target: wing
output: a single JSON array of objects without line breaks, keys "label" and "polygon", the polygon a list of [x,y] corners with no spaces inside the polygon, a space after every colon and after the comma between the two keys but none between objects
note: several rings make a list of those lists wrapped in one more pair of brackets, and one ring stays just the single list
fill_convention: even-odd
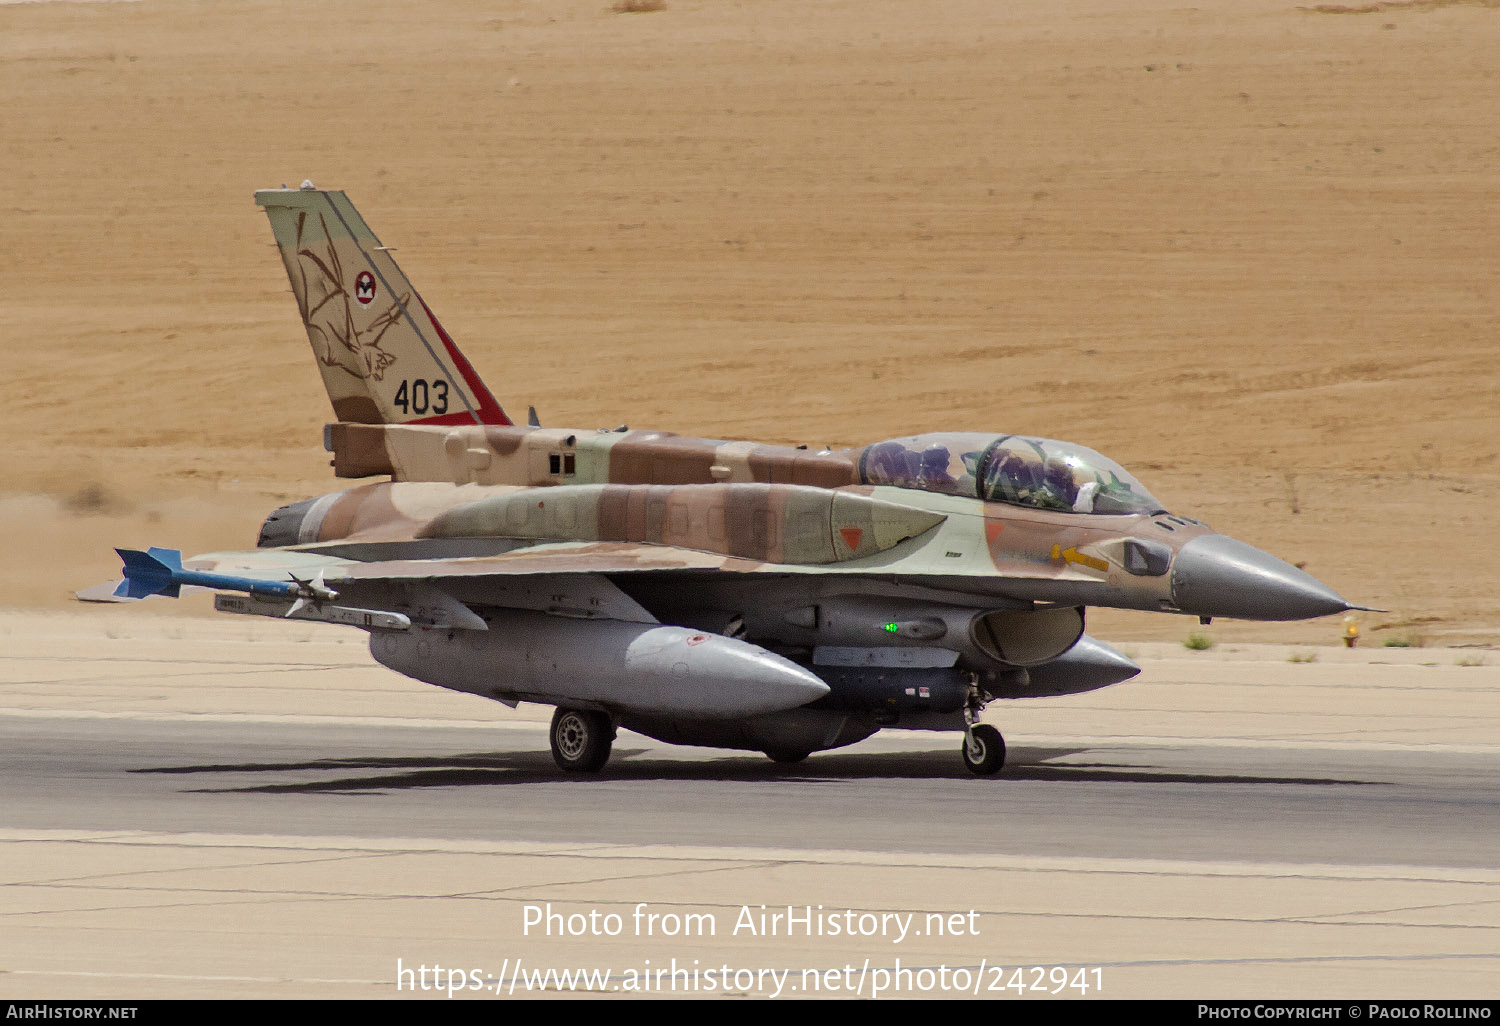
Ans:
[{"label": "wing", "polygon": [[497,554],[412,559],[412,545],[361,545],[361,555],[372,556],[387,548],[399,558],[351,558],[332,547],[308,549],[276,548],[208,553],[185,560],[172,550],[150,549],[149,555],[121,549],[125,579],[79,592],[79,598],[95,601],[125,601],[157,595],[177,595],[183,586],[242,594],[217,596],[215,605],[222,611],[320,620],[364,626],[403,627],[412,623],[481,630],[488,626],[452,593],[456,590],[468,596],[481,591],[484,604],[549,612],[558,615],[655,623],[655,618],[608,579],[620,573],[753,571],[765,564],[684,549],[637,543],[565,543],[528,546]]},{"label": "wing", "polygon": [[696,571],[752,573],[768,565],[762,562],[663,545],[623,542],[563,543],[528,546],[500,554],[463,558],[435,559],[401,559],[355,563],[344,569],[348,580],[391,580],[449,578],[479,578],[568,574],[605,574]]},{"label": "wing", "polygon": [[[240,594],[218,594],[214,604],[219,611],[327,621],[366,627],[404,628],[414,625],[486,630],[488,624],[469,607],[484,606],[534,610],[565,616],[656,624],[658,619],[614,582],[620,575],[656,575],[696,577],[723,575],[834,573],[842,577],[886,577],[886,566],[835,568],[774,563],[667,545],[636,542],[513,542],[514,548],[495,553],[495,539],[486,539],[483,554],[468,555],[447,540],[418,540],[348,543],[207,553],[184,561],[174,550],[152,549],[146,554],[123,551],[125,580],[78,593],[82,599],[119,601],[170,593],[190,586]],[[987,602],[1010,604],[1007,598],[974,585],[992,583],[935,575],[905,575],[906,584],[937,590],[961,601],[964,593],[988,592]]]},{"label": "wing", "polygon": [[[416,613],[418,621],[435,621],[423,611],[463,602],[542,611],[559,615],[655,623],[657,619],[608,579],[616,574],[753,572],[766,564],[687,549],[650,544],[605,542],[531,545],[496,554],[426,558],[400,558],[411,547],[395,544],[389,547],[397,558],[352,559],[334,552],[282,549],[207,554],[185,562],[185,568],[227,576],[283,581],[316,575],[344,601],[366,608]],[[361,546],[361,556],[373,556],[380,546]]]}]

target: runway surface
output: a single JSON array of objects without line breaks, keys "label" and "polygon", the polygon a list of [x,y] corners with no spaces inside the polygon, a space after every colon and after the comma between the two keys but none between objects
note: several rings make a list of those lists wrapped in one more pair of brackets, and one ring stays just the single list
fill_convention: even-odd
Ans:
[{"label": "runway surface", "polygon": [[[397,992],[396,964],[461,964],[490,980],[517,955],[535,965],[607,968],[609,991],[645,959],[798,969],[903,965],[1099,967],[1109,996],[1492,996],[1500,957],[1500,760],[1497,670],[1469,654],[1324,652],[1309,666],[1270,646],[1204,654],[1141,645],[1142,679],[1089,697],[991,706],[1012,747],[1001,779],[974,779],[960,764],[956,736],[895,732],[785,768],[758,755],[669,747],[622,731],[610,766],[597,778],[562,777],[547,752],[544,709],[506,709],[404,680],[370,663],[357,634],[275,623],[132,620],[112,613],[96,617],[0,616],[0,994],[6,996],[365,995]],[[975,934],[905,938],[728,934],[743,908],[973,914]],[[550,902],[563,914],[616,911],[627,925],[621,936],[538,936],[523,929],[526,905]],[[713,938],[642,936],[628,924],[641,902],[654,909],[716,916]],[[731,992],[776,993],[773,978]]]},{"label": "runway surface", "polygon": [[180,716],[145,719],[79,718],[75,715],[0,718],[0,797],[9,827],[320,834],[334,822],[343,835],[455,839],[710,844],[928,852],[1493,867],[1500,830],[1500,754],[1181,745],[1172,748],[1111,742],[1014,746],[1002,779],[976,780],[959,762],[955,736],[889,732],[845,752],[823,753],[796,767],[781,767],[759,755],[669,747],[623,731],[608,770],[598,778],[562,777],[548,753],[545,726],[485,731],[464,727],[194,721]]}]

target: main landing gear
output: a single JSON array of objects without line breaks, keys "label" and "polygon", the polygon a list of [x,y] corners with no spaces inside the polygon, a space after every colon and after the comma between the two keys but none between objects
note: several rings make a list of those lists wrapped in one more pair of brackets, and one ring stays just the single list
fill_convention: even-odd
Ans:
[{"label": "main landing gear", "polygon": [[972,773],[982,776],[993,776],[999,774],[1004,764],[1006,752],[1004,740],[999,730],[992,726],[979,722],[979,716],[991,696],[973,682],[970,687],[964,712],[965,724],[964,738],[960,749],[965,764]]},{"label": "main landing gear", "polygon": [[608,760],[616,731],[610,717],[602,712],[558,707],[553,716],[549,733],[552,753],[556,764],[566,772],[591,773],[599,771]]}]

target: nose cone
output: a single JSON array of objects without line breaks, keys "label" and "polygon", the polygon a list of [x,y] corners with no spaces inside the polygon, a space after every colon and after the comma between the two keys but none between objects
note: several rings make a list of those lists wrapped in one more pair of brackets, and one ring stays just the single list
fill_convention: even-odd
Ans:
[{"label": "nose cone", "polygon": [[1189,541],[1174,559],[1171,576],[1173,599],[1180,610],[1197,615],[1271,621],[1309,619],[1357,608],[1310,575],[1268,553],[1224,535],[1206,535]]}]

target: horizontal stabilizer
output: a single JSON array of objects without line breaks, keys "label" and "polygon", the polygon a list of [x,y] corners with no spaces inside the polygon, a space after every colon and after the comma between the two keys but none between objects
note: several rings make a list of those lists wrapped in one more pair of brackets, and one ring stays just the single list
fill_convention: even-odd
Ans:
[{"label": "horizontal stabilizer", "polygon": [[[99,603],[127,603],[140,600],[127,594],[124,580],[113,580],[75,591],[74,595],[79,601]],[[145,595],[144,598],[184,597],[213,590],[191,585],[180,585],[176,587],[180,595],[174,596],[159,593]]]},{"label": "horizontal stabilizer", "polygon": [[120,594],[124,589],[125,582],[121,580],[114,580],[79,590],[74,593],[77,599],[84,602],[115,603],[134,601],[128,595]]}]

